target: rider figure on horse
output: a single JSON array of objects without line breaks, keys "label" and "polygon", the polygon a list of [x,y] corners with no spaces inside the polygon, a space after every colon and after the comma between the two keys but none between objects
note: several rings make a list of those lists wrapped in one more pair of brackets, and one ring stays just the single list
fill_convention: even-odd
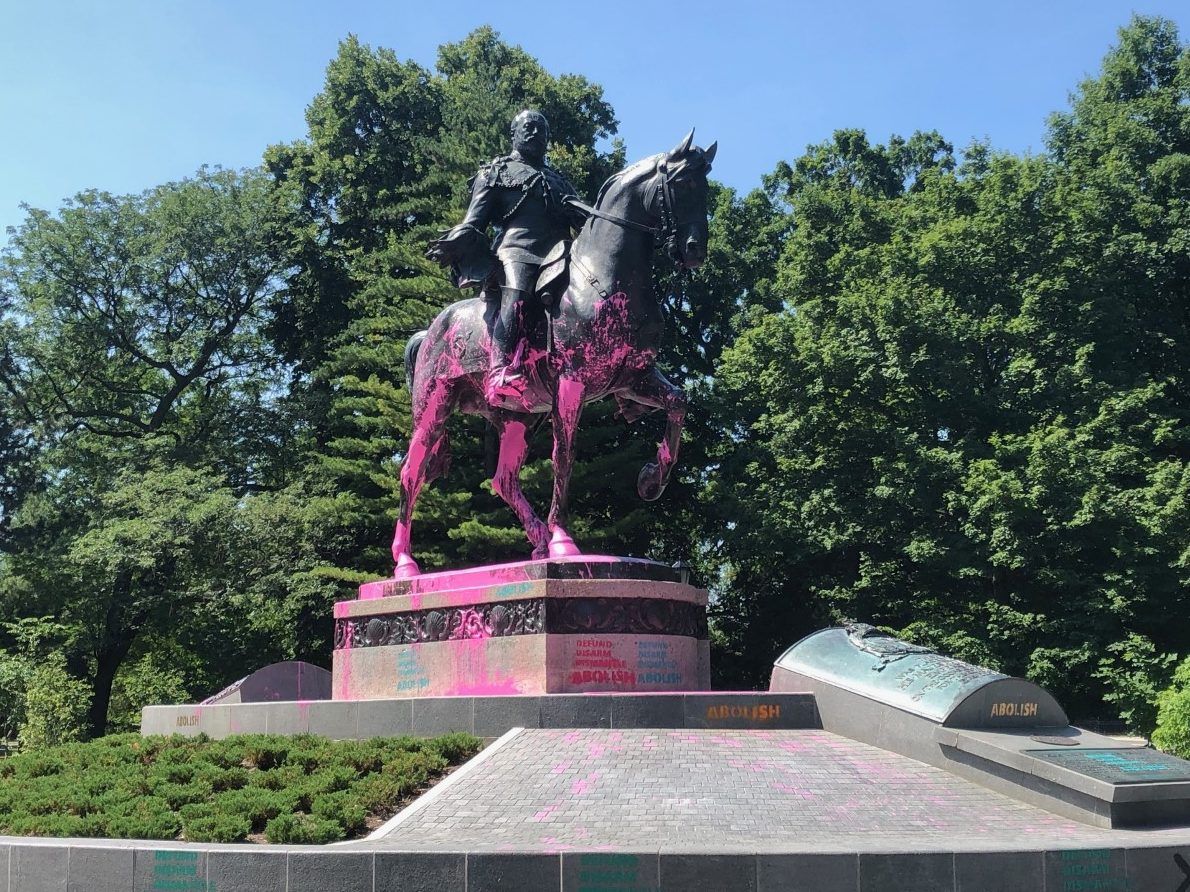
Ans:
[{"label": "rider figure on horse", "polygon": [[[485,381],[485,396],[492,405],[523,395],[526,382],[521,369],[510,367],[521,334],[527,309],[536,308],[536,286],[543,263],[562,252],[559,243],[569,240],[572,228],[579,228],[586,218],[581,210],[566,201],[577,197],[574,187],[545,161],[550,132],[546,117],[536,110],[523,110],[511,122],[512,153],[482,166],[470,182],[471,198],[465,220],[430,245],[429,257],[450,264],[458,287],[479,286],[489,300],[499,299],[490,327],[490,366]],[[498,231],[489,249],[486,237],[489,225]]]}]

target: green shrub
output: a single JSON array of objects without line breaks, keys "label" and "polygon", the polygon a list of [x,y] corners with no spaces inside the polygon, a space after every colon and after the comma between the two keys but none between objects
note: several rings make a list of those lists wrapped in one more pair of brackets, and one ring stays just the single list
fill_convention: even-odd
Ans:
[{"label": "green shrub", "polygon": [[353,769],[347,766],[335,765],[312,774],[308,776],[302,786],[313,796],[317,796],[346,790],[359,779],[359,774]]},{"label": "green shrub", "polygon": [[265,771],[269,770],[284,763],[294,743],[293,738],[276,735],[252,735],[246,742],[242,764],[247,768],[255,768]]},{"label": "green shrub", "polygon": [[239,789],[247,786],[252,777],[246,769],[238,767],[221,769],[217,766],[206,766],[194,776],[194,782],[208,782],[215,793]]},{"label": "green shrub", "polygon": [[346,790],[318,795],[312,802],[311,813],[315,816],[338,824],[348,836],[357,834],[365,830],[368,811],[361,803],[359,797]]},{"label": "green shrub", "polygon": [[382,771],[371,774],[362,780],[357,788],[361,803],[370,811],[393,807],[408,798],[425,784],[437,769],[438,761],[419,753],[401,753],[388,762]]},{"label": "green shrub", "polygon": [[214,810],[221,813],[238,815],[246,819],[255,831],[262,830],[267,822],[283,813],[293,811],[294,797],[285,790],[272,790],[255,787],[245,787],[240,789],[228,791],[217,795],[211,804]]},{"label": "green shrub", "polygon": [[479,751],[480,741],[472,735],[464,733],[453,733],[425,741],[424,748],[428,751],[440,757],[448,764],[454,764],[473,756]]},{"label": "green shrub", "polygon": [[27,778],[37,778],[61,774],[66,768],[66,762],[58,752],[32,752],[22,755],[20,759],[13,759],[12,763],[18,776],[23,776]]},{"label": "green shrub", "polygon": [[343,839],[344,835],[343,828],[336,822],[305,814],[288,814],[278,816],[269,822],[265,829],[265,837],[271,844],[324,844]]},{"label": "green shrub", "polygon": [[183,826],[178,815],[170,809],[163,799],[155,797],[135,801],[128,812],[102,816],[102,833],[87,835],[99,835],[117,838],[148,839],[176,839]]},{"label": "green shrub", "polygon": [[280,790],[304,783],[308,776],[307,771],[297,766],[285,765],[271,770],[254,772],[249,775],[248,786],[272,790]]},{"label": "green shrub", "polygon": [[87,684],[71,675],[66,669],[65,658],[60,654],[53,654],[36,664],[28,676],[25,687],[24,719],[18,735],[22,749],[36,749],[81,739],[85,735],[91,692]]},{"label": "green shrub", "polygon": [[48,814],[14,816],[10,825],[12,834],[23,835],[71,837],[90,835],[89,830],[95,825],[87,819],[72,815]]},{"label": "green shrub", "polygon": [[185,784],[193,782],[201,770],[201,764],[187,763],[178,764],[167,764],[159,763],[153,766],[150,776],[155,782],[167,784]]},{"label": "green shrub", "polygon": [[1190,658],[1186,658],[1178,667],[1174,675],[1173,684],[1159,695],[1157,702],[1158,708],[1156,729],[1152,735],[1152,742],[1161,750],[1185,758],[1190,758]]},{"label": "green shrub", "polygon": [[212,794],[212,789],[209,784],[201,782],[194,782],[182,784],[164,784],[158,787],[158,793],[169,805],[172,810],[176,811],[188,804],[202,803],[208,801]]},{"label": "green shrub", "polygon": [[130,734],[20,753],[0,762],[0,833],[162,839],[232,842],[262,830],[271,841],[320,843],[362,833],[370,815],[385,817],[442,773],[451,759],[475,750],[479,741],[459,735],[440,741],[417,741],[406,738],[343,743],[312,737],[242,736],[219,741],[177,736],[146,738]]},{"label": "green shrub", "polygon": [[186,840],[197,842],[215,842],[230,843],[244,840],[251,831],[251,826],[248,820],[242,816],[220,812],[205,811],[196,814],[189,820],[182,818],[182,832]]}]

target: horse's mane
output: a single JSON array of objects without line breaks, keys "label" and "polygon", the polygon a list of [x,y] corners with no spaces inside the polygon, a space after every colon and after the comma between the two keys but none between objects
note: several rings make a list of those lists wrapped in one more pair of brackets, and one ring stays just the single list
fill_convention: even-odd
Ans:
[{"label": "horse's mane", "polygon": [[641,176],[645,173],[650,173],[657,167],[658,159],[667,154],[663,152],[644,158],[613,174],[604,182],[598,191],[594,206],[600,208],[604,198],[613,185]]}]

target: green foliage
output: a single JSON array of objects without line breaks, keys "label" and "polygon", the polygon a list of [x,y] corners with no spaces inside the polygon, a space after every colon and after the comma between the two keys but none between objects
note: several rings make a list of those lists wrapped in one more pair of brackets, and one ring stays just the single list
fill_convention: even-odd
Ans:
[{"label": "green foliage", "polygon": [[27,748],[51,745],[84,737],[88,729],[86,720],[90,689],[69,672],[61,651],[73,636],[69,628],[51,618],[31,616],[4,625],[4,633],[14,643],[11,652],[0,651],[0,739],[19,738],[21,746]]},{"label": "green foliage", "polygon": [[1108,655],[1101,660],[1096,675],[1105,685],[1104,701],[1114,705],[1120,717],[1135,733],[1147,734],[1156,726],[1160,693],[1168,684],[1177,662],[1177,655],[1173,653],[1159,653],[1152,641],[1135,633],[1129,633],[1125,639],[1107,646]]},{"label": "green foliage", "polygon": [[423,751],[440,758],[449,764],[454,764],[474,754],[474,739],[472,735],[462,732],[455,732],[427,740],[423,746]]},{"label": "green foliage", "polygon": [[215,742],[202,738],[147,738],[127,734],[24,752],[0,761],[0,833],[233,842],[261,833],[271,842],[319,843],[361,834],[370,816],[387,817],[448,769],[478,752],[479,740],[458,733],[430,741],[406,738],[337,742],[309,736],[289,737],[250,735]]},{"label": "green foliage", "polygon": [[184,672],[179,667],[194,662],[193,656],[170,642],[158,643],[136,660],[125,662],[118,672],[113,683],[111,704],[109,708],[109,727],[116,733],[139,730],[141,709],[147,705],[183,703],[188,701],[190,693]]},{"label": "green foliage", "polygon": [[759,683],[774,653],[804,632],[847,616],[865,619],[1045,684],[1077,715],[1096,715],[1107,701],[1138,728],[1152,727],[1152,703],[1180,641],[1174,618],[1190,608],[1187,422],[1190,358],[1185,299],[1190,282],[1190,182],[1181,173],[1190,151],[1189,55],[1167,20],[1135,18],[1107,58],[1101,75],[1082,84],[1068,113],[1053,118],[1047,155],[1015,158],[977,143],[958,155],[934,133],[873,145],[861,131],[842,131],[766,179],[767,192],[788,217],[773,286],[779,312],[743,318],[736,343],[725,351],[711,393],[714,431],[700,536],[717,579],[718,630],[734,665],[719,668],[734,683]]},{"label": "green foliage", "polygon": [[30,667],[24,659],[4,653],[0,653],[0,739],[7,740],[15,739],[25,714],[25,689],[26,677]]},{"label": "green foliage", "polygon": [[20,727],[18,736],[22,748],[35,749],[82,739],[88,730],[87,717],[90,694],[90,686],[67,673],[64,657],[54,655],[32,667],[25,683],[24,700],[24,719]]},{"label": "green foliage", "polygon": [[[244,529],[233,522],[241,495],[272,484],[293,439],[275,402],[282,371],[264,337],[267,303],[280,283],[275,204],[267,179],[258,173],[201,169],[193,178],[128,197],[85,191],[54,214],[31,208],[0,259],[0,320],[6,339],[0,389],[20,420],[20,433],[39,447],[21,466],[25,482],[19,503],[5,510],[3,571],[0,575],[0,620],[51,614],[70,630],[65,653],[71,674],[91,682],[91,733],[104,732],[115,676],[144,633],[193,653],[212,625],[246,627],[229,608],[247,594],[240,578],[224,574],[229,554],[250,544],[235,539]],[[236,661],[207,653],[222,673],[234,669]]]},{"label": "green foliage", "polygon": [[1186,758],[1190,758],[1190,658],[1186,658],[1177,668],[1171,686],[1160,693],[1157,699],[1158,710],[1155,729],[1152,735],[1152,743],[1161,750]]},{"label": "green foliage", "polygon": [[231,843],[244,841],[251,831],[251,822],[243,816],[223,812],[207,813],[196,810],[189,817],[183,816],[181,823],[182,834],[187,841]]},{"label": "green foliage", "polygon": [[313,817],[338,825],[343,834],[350,837],[362,833],[366,826],[368,811],[360,797],[347,789],[319,795],[312,800],[310,813]]},{"label": "green foliage", "polygon": [[344,829],[338,822],[307,814],[285,814],[274,818],[268,822],[265,832],[265,836],[268,842],[278,844],[324,844],[343,839]]}]

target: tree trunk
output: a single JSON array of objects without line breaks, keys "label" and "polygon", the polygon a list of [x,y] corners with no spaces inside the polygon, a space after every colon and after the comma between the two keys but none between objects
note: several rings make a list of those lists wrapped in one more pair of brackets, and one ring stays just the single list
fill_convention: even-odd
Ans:
[{"label": "tree trunk", "polygon": [[88,717],[91,738],[102,737],[106,733],[108,712],[114,680],[120,666],[132,643],[131,639],[124,645],[115,649],[104,649],[97,652],[95,673],[92,679],[93,695]]},{"label": "tree trunk", "polygon": [[122,572],[117,575],[113,588],[113,596],[105,617],[102,637],[94,653],[95,667],[91,682],[93,694],[88,716],[91,738],[101,737],[106,733],[108,712],[114,680],[136,637],[140,624],[140,617],[126,617],[124,608],[130,598],[132,583],[131,574]]}]

